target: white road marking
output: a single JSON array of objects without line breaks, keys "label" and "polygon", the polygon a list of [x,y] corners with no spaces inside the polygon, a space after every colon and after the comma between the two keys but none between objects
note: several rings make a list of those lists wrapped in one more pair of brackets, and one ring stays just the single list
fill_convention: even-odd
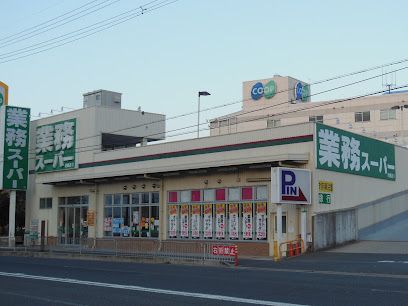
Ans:
[{"label": "white road marking", "polygon": [[114,284],[79,280],[75,279],[63,278],[50,277],[35,275],[31,275],[20,273],[14,273],[0,272],[0,276],[30,279],[40,280],[64,283],[110,288],[144,292],[179,296],[212,300],[242,303],[261,305],[280,306],[305,306],[303,305],[277,302],[262,300],[251,299],[227,296],[180,291],[151,288],[138,286]]},{"label": "white road marking", "polygon": [[75,303],[63,301],[61,300],[52,299],[41,297],[30,295],[23,294],[10,292],[0,291],[1,296],[2,295],[6,295],[17,296],[27,298],[33,300],[38,300],[43,302],[47,302],[56,305],[54,304],[59,304],[73,306],[85,306],[87,305]]},{"label": "white road marking", "polygon": [[408,264],[408,261],[395,261],[386,260],[382,261],[378,261],[378,263],[397,263],[402,264],[400,263],[404,264]]}]

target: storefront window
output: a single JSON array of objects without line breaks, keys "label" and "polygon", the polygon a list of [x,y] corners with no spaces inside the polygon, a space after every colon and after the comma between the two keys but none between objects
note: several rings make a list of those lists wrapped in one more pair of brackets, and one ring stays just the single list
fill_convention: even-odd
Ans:
[{"label": "storefront window", "polygon": [[159,193],[157,192],[153,192],[155,193],[151,193],[152,199],[152,203],[159,203]]},{"label": "storefront window", "polygon": [[148,204],[149,202],[149,195],[151,195],[147,192],[145,192],[141,194],[141,203],[144,204]]},{"label": "storefront window", "polygon": [[116,205],[120,205],[121,203],[121,194],[114,194],[114,200],[113,204]]},{"label": "storefront window", "polygon": [[159,237],[159,192],[142,192],[144,193],[123,194],[105,195],[104,236],[126,237]]},{"label": "storefront window", "polygon": [[[188,196],[193,193],[189,190],[181,191],[170,191],[168,195],[174,202],[169,201],[168,208],[168,238],[189,239],[232,240],[267,240],[267,186],[255,186],[253,187],[239,187],[220,189],[215,190],[209,189],[205,189],[201,191],[203,198],[202,202],[196,203]],[[180,202],[171,194],[180,194]],[[188,198],[191,201],[184,201]]]},{"label": "storefront window", "polygon": [[105,195],[105,206],[108,205],[112,205],[113,203],[113,197],[112,199],[113,195],[112,194],[109,194]]}]

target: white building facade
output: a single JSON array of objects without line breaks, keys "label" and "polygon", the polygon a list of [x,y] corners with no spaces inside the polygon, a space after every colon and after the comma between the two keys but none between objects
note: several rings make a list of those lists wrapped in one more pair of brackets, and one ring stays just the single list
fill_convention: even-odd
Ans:
[{"label": "white building facade", "polygon": [[[339,129],[310,122],[270,128],[256,129],[188,140],[155,144],[154,140],[164,139],[165,116],[98,105],[93,105],[83,109],[31,122],[30,169],[26,208],[26,225],[39,224],[40,235],[48,238],[49,243],[63,245],[78,244],[82,238],[91,238],[95,240],[116,239],[123,241],[142,241],[147,245],[152,241],[181,241],[193,244],[212,241],[236,243],[242,255],[274,256],[274,245],[301,238],[307,245],[316,249],[327,247],[353,240],[380,223],[405,214],[408,210],[405,204],[408,160],[408,154],[404,148]],[[277,188],[277,178],[270,173],[277,168],[285,169],[289,172],[301,169],[310,171],[309,179],[302,179],[306,185],[298,185],[297,174],[282,179],[286,188]]]}]

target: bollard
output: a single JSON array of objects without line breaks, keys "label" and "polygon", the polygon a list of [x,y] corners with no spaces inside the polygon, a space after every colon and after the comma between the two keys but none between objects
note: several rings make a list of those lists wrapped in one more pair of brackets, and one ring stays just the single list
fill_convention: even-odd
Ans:
[{"label": "bollard", "polygon": [[290,257],[294,256],[293,244],[291,243],[289,243],[289,255]]},{"label": "bollard", "polygon": [[238,246],[237,245],[233,246],[235,247],[235,266],[238,266]]},{"label": "bollard", "polygon": [[276,240],[275,239],[273,247],[274,249],[274,260],[277,261],[280,259],[280,253],[278,249],[278,244]]},{"label": "bollard", "polygon": [[301,254],[300,249],[300,245],[299,241],[296,241],[295,246],[296,247],[295,252],[296,255],[300,255]]}]

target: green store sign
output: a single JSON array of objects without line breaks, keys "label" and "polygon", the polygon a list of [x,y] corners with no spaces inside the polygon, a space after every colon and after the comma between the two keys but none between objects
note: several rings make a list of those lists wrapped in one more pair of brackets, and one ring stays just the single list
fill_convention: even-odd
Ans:
[{"label": "green store sign", "polygon": [[396,177],[395,152],[394,145],[381,141],[321,124],[316,122],[316,167],[320,169],[382,179],[395,181]]},{"label": "green store sign", "polygon": [[36,156],[35,171],[38,173],[72,169],[76,167],[76,119],[69,119],[71,120],[62,121],[47,125],[37,127],[36,134]]},{"label": "green store sign", "polygon": [[4,130],[3,139],[0,143],[3,147],[4,160],[2,164],[3,169],[2,182],[0,188],[8,190],[27,190],[28,168],[28,157],[29,135],[30,113],[30,109],[17,107],[6,106],[3,107],[1,119]]},{"label": "green store sign", "polygon": [[319,198],[319,204],[331,204],[331,200],[332,196],[330,193],[320,193],[318,194]]}]

